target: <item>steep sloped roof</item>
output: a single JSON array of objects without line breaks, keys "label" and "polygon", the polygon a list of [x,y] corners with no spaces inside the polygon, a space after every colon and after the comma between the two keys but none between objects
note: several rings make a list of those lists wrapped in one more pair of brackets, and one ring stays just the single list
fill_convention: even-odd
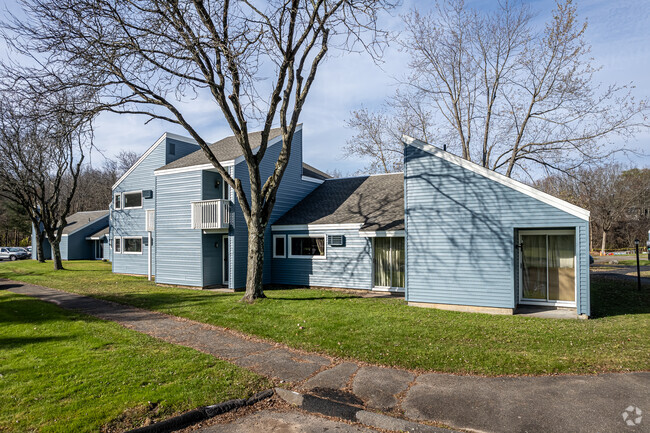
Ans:
[{"label": "steep sloped roof", "polygon": [[330,179],[332,176],[308,164],[303,162],[302,165],[303,171],[302,169],[302,174],[309,177],[320,180]]},{"label": "steep sloped roof", "polygon": [[[234,135],[232,135],[216,142],[209,146],[218,161],[223,162],[233,160],[244,154]],[[184,157],[178,159],[156,170],[162,170],[184,168],[198,165],[209,164],[210,162],[202,149],[200,149]],[[249,140],[252,148],[255,149],[261,145],[261,135],[262,131],[249,133]],[[269,141],[281,135],[281,128],[275,128],[270,130]]]},{"label": "steep sloped roof", "polygon": [[87,239],[100,239],[104,236],[108,236],[109,234],[109,226],[105,226],[107,227],[103,228],[95,233],[89,236],[87,236]]},{"label": "steep sloped roof", "polygon": [[74,214],[67,217],[67,225],[63,229],[63,234],[69,234],[90,224],[101,218],[107,216],[109,212],[108,210],[100,210],[96,211],[92,211],[78,212]]},{"label": "steep sloped roof", "polygon": [[328,179],[278,220],[273,225],[336,224],[346,224],[357,223],[362,224],[361,231],[385,231],[404,230],[404,187],[403,172],[394,174],[366,176],[349,178],[333,179]]}]

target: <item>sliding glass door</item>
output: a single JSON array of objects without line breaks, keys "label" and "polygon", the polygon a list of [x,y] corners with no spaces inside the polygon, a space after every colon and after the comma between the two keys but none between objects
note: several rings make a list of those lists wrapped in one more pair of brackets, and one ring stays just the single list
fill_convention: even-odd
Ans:
[{"label": "sliding glass door", "polygon": [[387,237],[385,238],[379,237],[374,239],[373,263],[374,277],[373,287],[384,288],[404,288],[405,284],[404,278],[405,272],[404,247],[404,237]]},{"label": "sliding glass door", "polygon": [[520,232],[521,291],[520,296],[521,300],[533,303],[546,303],[550,304],[575,303],[575,279],[576,275],[575,262],[575,230],[556,230],[554,231],[524,231]]}]

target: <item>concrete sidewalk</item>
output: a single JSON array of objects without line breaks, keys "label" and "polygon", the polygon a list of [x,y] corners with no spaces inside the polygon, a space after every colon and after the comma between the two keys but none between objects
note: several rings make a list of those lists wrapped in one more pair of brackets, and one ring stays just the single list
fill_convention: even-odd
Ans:
[{"label": "concrete sidewalk", "polygon": [[[300,352],[278,344],[262,341],[213,326],[167,315],[42,287],[0,279],[0,288],[54,303],[63,308],[75,310],[103,319],[116,322],[126,327],[172,343],[193,348],[285,383],[301,393],[360,408],[388,413],[409,419],[439,423],[455,428],[491,432],[650,432],[650,372],[579,376],[504,377],[496,378],[429,373],[420,375],[405,370],[362,365],[352,362],[339,362],[331,357]],[[635,407],[645,412],[640,420]],[[635,414],[623,415],[630,406]],[[635,424],[629,427],[626,421]]]}]

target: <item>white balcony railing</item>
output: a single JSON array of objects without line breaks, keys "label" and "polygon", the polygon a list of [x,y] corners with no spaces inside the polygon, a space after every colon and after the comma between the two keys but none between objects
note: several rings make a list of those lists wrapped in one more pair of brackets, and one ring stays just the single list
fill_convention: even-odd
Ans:
[{"label": "white balcony railing", "polygon": [[191,226],[194,229],[226,229],[229,225],[229,200],[217,199],[215,200],[210,200],[191,202],[192,209]]},{"label": "white balcony railing", "polygon": [[146,231],[150,232],[154,231],[155,225],[155,210],[146,210]]}]

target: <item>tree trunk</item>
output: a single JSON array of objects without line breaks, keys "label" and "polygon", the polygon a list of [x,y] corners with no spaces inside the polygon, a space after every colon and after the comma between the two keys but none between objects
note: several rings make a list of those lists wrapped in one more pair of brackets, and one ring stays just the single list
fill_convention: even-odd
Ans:
[{"label": "tree trunk", "polygon": [[601,256],[605,255],[606,243],[607,231],[605,230],[603,230],[602,235],[602,240],[601,249],[601,253],[600,251]]},{"label": "tree trunk", "polygon": [[59,242],[55,240],[56,241],[50,241],[50,243],[52,247],[52,258],[54,266],[54,270],[60,270],[64,269],[62,263],[60,248],[60,244]]},{"label": "tree trunk", "polygon": [[43,243],[44,239],[44,232],[40,232],[35,235],[37,246],[36,244],[37,254],[37,258],[38,262],[43,263],[45,263],[44,252],[44,247]]},{"label": "tree trunk", "polygon": [[247,267],[246,290],[245,294],[241,301],[251,303],[260,298],[265,298],[262,287],[264,252],[264,236],[265,226],[254,218],[252,218],[248,226],[248,246]]}]

